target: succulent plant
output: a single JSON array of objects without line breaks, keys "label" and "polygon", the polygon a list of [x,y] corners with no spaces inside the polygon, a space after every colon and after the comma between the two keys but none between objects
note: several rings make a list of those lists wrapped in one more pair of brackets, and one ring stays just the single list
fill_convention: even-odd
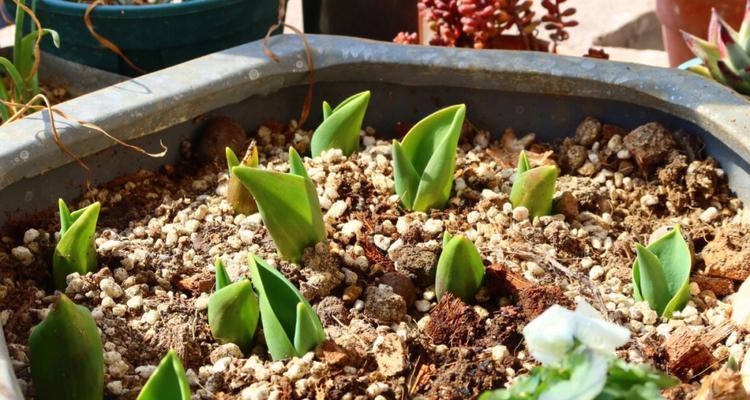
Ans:
[{"label": "succulent plant", "polygon": [[232,173],[238,177],[255,199],[262,218],[278,250],[282,257],[293,262],[298,262],[301,258],[304,249],[325,239],[326,233],[316,189],[306,172],[300,156],[291,146],[289,152],[290,173],[282,173],[263,169],[240,166],[232,168]]},{"label": "succulent plant", "polygon": [[191,400],[191,395],[190,388],[184,368],[178,356],[174,350],[171,348],[143,387],[136,400]]},{"label": "succulent plant", "polygon": [[311,152],[313,157],[318,157],[323,151],[335,148],[341,149],[343,154],[347,156],[357,151],[359,144],[361,127],[371,95],[368,90],[349,97],[332,110],[327,102],[323,101],[323,121],[313,134],[311,141]]},{"label": "succulent plant", "polygon": [[669,318],[674,311],[682,310],[690,298],[689,285],[689,279],[692,265],[690,249],[681,232],[680,226],[676,225],[674,229],[645,247],[638,243],[636,248],[637,256],[632,269],[633,289],[633,295],[636,301],[647,301],[652,309],[662,316]]},{"label": "succulent plant", "polygon": [[45,319],[31,331],[29,342],[31,374],[34,386],[36,399],[43,400],[101,400],[103,395],[104,381],[104,371],[103,348],[98,329],[92,316],[88,309],[77,305],[62,293],[56,300]]},{"label": "succulent plant", "polygon": [[70,274],[76,272],[82,275],[95,271],[97,266],[96,251],[94,239],[99,212],[101,207],[99,201],[71,213],[64,201],[60,198],[59,202],[60,222],[60,237],[54,251],[53,260],[53,275],[54,285],[57,290],[64,291],[66,287],[66,277]]},{"label": "succulent plant", "polygon": [[254,168],[258,167],[259,163],[257,146],[252,142],[242,160],[239,160],[234,152],[230,147],[226,147],[225,151],[229,173],[229,181],[227,191],[227,200],[232,206],[235,212],[240,214],[249,215],[255,213],[258,209],[255,201],[247,189],[237,177],[232,172],[233,168],[240,165],[247,167]]},{"label": "succulent plant", "polygon": [[208,305],[208,321],[213,336],[222,343],[233,343],[239,346],[242,351],[246,353],[250,351],[257,326],[259,315],[258,300],[252,288],[251,282],[245,278],[232,283],[221,260],[217,258],[216,265],[216,291],[211,295]]},{"label": "succulent plant", "polygon": [[528,209],[530,218],[547,215],[551,214],[556,181],[558,173],[555,165],[540,166],[535,168],[531,167],[525,152],[523,151],[519,154],[518,169],[515,180],[511,189],[510,200],[514,207],[524,207]]},{"label": "succulent plant", "polygon": [[713,10],[708,35],[707,41],[683,31],[685,42],[694,54],[703,61],[703,65],[696,65],[689,67],[690,70],[714,79],[718,82],[732,88],[738,92],[750,96],[750,1],[748,1],[746,12],[739,32],[736,31]]},{"label": "succulent plant", "polygon": [[445,231],[443,239],[443,249],[438,262],[436,273],[435,291],[439,299],[444,293],[449,292],[459,297],[466,302],[470,302],[481,286],[485,274],[485,270],[480,253],[472,242],[462,235],[453,236]]},{"label": "succulent plant", "polygon": [[325,335],[321,321],[308,302],[301,294],[296,287],[277,270],[252,253],[248,258],[249,267],[253,285],[258,293],[259,297],[261,321],[267,346],[274,360],[280,360],[296,356],[300,357],[316,347],[325,340]]},{"label": "succulent plant", "polygon": [[395,189],[404,207],[410,210],[425,212],[432,208],[443,208],[448,201],[454,178],[456,158],[456,151],[466,111],[465,105],[455,105],[438,111],[424,118],[412,127],[401,142],[394,140],[392,146]]}]

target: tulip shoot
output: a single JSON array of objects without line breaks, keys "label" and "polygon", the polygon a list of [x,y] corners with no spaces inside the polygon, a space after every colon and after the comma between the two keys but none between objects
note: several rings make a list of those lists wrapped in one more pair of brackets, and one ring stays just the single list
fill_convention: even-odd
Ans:
[{"label": "tulip shoot", "polygon": [[280,272],[252,253],[248,258],[249,268],[252,279],[252,283],[258,293],[260,306],[260,315],[267,346],[274,360],[280,360],[292,357],[300,357],[312,350],[325,340],[325,335],[321,321],[308,302],[291,282],[286,279]]},{"label": "tulip shoot", "polygon": [[211,295],[208,305],[208,321],[213,337],[222,343],[233,343],[239,346],[242,351],[246,353],[250,352],[258,322],[259,314],[258,301],[249,280],[245,278],[232,283],[221,260],[219,258],[216,262],[216,291]]},{"label": "tulip shoot", "polygon": [[344,155],[348,156],[358,150],[361,126],[370,100],[370,91],[365,91],[349,97],[332,110],[327,102],[323,101],[323,121],[313,134],[311,141],[311,152],[313,157],[318,157],[323,151],[335,148],[341,149]]},{"label": "tulip shoot", "polygon": [[404,207],[409,210],[426,212],[432,208],[443,208],[449,200],[454,178],[457,145],[461,132],[466,111],[465,105],[455,105],[438,111],[424,118],[409,131],[401,142],[394,140],[392,145],[393,169],[396,191]]},{"label": "tulip shoot", "polygon": [[257,168],[252,168],[241,166],[234,167],[231,172],[238,177],[255,199],[261,216],[280,254],[284,258],[293,262],[300,262],[304,249],[324,240],[326,233],[316,189],[306,172],[301,159],[295,150],[291,146],[289,152],[291,173],[283,173]]},{"label": "tulip shoot", "polygon": [[179,358],[174,350],[170,349],[157,368],[150,377],[139,394],[136,400],[191,400],[191,395],[190,388],[184,368]]},{"label": "tulip shoot", "polygon": [[446,231],[443,240],[443,250],[439,259],[436,272],[435,291],[439,299],[445,293],[449,292],[459,297],[465,302],[471,302],[481,286],[485,271],[481,256],[473,243],[462,235],[452,236]]},{"label": "tulip shoot", "polygon": [[96,270],[97,266],[96,250],[94,239],[101,204],[97,202],[71,213],[64,201],[60,198],[59,202],[60,222],[60,238],[55,248],[53,258],[53,275],[54,285],[57,290],[64,291],[67,285],[66,278],[69,274],[77,272],[82,275]]},{"label": "tulip shoot", "polygon": [[662,316],[669,318],[674,311],[682,310],[690,298],[689,287],[689,280],[692,263],[691,251],[681,232],[680,226],[678,225],[672,230],[647,246],[637,245],[636,249],[637,255],[633,265],[632,275],[633,283],[633,296],[636,301],[647,301],[652,309]]},{"label": "tulip shoot", "polygon": [[513,207],[524,207],[528,209],[530,218],[548,215],[551,213],[556,181],[558,173],[556,166],[552,165],[542,166],[531,168],[526,153],[522,151],[519,157],[517,174],[511,190],[510,200]]},{"label": "tulip shoot", "polygon": [[225,151],[229,173],[229,181],[227,189],[227,200],[231,205],[236,213],[247,215],[253,214],[258,210],[255,201],[248,190],[236,176],[232,172],[233,168],[240,165],[251,168],[257,168],[259,164],[258,153],[256,145],[252,143],[241,162],[230,147],[226,147]]},{"label": "tulip shoot", "polygon": [[72,302],[66,295],[60,295],[43,321],[32,330],[29,341],[31,375],[33,381],[35,398],[41,400],[101,400],[103,395],[104,381],[104,369],[103,348],[98,329],[89,310]]}]

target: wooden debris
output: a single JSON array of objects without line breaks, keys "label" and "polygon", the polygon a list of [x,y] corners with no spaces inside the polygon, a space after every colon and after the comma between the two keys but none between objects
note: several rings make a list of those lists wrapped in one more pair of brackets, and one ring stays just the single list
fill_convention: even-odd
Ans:
[{"label": "wooden debris", "polygon": [[492,264],[486,268],[485,285],[491,296],[517,296],[520,291],[532,287],[532,283],[519,274],[515,273],[505,266],[501,264]]},{"label": "wooden debris", "polygon": [[725,297],[735,292],[734,283],[731,279],[696,274],[691,277],[691,281],[697,283],[702,290],[710,290],[718,297]]},{"label": "wooden debris", "polygon": [[699,373],[715,363],[716,361],[709,348],[704,342],[703,338],[695,334],[687,326],[682,326],[675,331],[672,335],[665,343],[665,349],[668,361],[667,365],[669,373],[674,375],[683,380],[689,380]]}]

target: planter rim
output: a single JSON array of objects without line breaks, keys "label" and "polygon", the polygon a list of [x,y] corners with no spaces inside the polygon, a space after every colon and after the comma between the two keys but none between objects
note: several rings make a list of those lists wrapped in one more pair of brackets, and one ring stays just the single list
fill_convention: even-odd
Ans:
[{"label": "planter rim", "polygon": [[[746,137],[750,131],[750,101],[727,88],[695,74],[679,70],[600,60],[521,51],[481,50],[405,45],[326,35],[307,35],[313,50],[317,81],[342,82],[386,82],[408,86],[448,86],[560,96],[574,96],[618,100],[659,110],[696,124],[723,142],[744,160],[750,160],[750,140]],[[289,34],[271,38],[271,48],[282,58],[280,63],[273,62],[264,54],[261,40],[215,53],[156,72],[138,77],[63,103],[57,107],[74,118],[98,125],[121,140],[133,140],[188,120],[211,110],[238,102],[254,95],[267,95],[289,86],[307,84],[307,70],[303,47],[298,37]],[[0,190],[24,178],[35,176],[72,162],[55,144],[50,132],[47,111],[42,111],[0,128]],[[113,142],[94,131],[56,116],[58,132],[68,148],[81,158],[113,146]],[[382,75],[356,73],[357,65],[382,65]],[[447,73],[461,79],[445,80]]]},{"label": "planter rim", "polygon": [[[144,18],[160,18],[190,14],[218,8],[230,7],[247,0],[189,0],[181,3],[170,4],[136,5],[101,5],[96,7],[92,12],[92,18],[100,17],[133,19]],[[88,3],[79,3],[66,0],[40,0],[37,6],[49,9],[53,9],[59,13],[69,15],[83,16],[88,7]]]}]

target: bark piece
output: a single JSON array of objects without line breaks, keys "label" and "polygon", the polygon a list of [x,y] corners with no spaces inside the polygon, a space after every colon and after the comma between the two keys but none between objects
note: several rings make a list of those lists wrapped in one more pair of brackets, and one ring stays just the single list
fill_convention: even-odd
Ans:
[{"label": "bark piece", "polygon": [[649,171],[655,166],[666,159],[666,157],[676,144],[671,134],[665,127],[658,123],[653,122],[641,126],[630,132],[624,139],[623,143],[632,155],[638,165],[642,170]]},{"label": "bark piece", "polygon": [[696,274],[691,277],[692,281],[698,284],[701,290],[710,290],[718,297],[722,297],[727,296],[735,292],[734,283],[732,280],[726,278],[701,275]]},{"label": "bark piece", "polygon": [[486,268],[484,285],[491,296],[517,296],[520,291],[533,286],[533,284],[520,275],[515,273],[501,264],[492,264]]},{"label": "bark piece", "polygon": [[426,332],[436,344],[443,344],[454,346],[465,345],[471,341],[474,337],[478,328],[479,321],[479,317],[472,307],[466,304],[459,298],[450,293],[442,295],[437,305],[430,311],[430,320],[426,328]]},{"label": "bark piece", "polygon": [[677,329],[665,343],[665,348],[668,361],[668,371],[683,380],[688,380],[708,367],[716,361],[710,350],[699,336],[695,334],[688,328],[683,326]]},{"label": "bark piece", "polygon": [[706,266],[705,271],[706,275],[721,277],[739,281],[743,281],[750,276],[750,241],[746,240],[750,232],[750,228],[743,225],[729,225],[718,229],[714,239],[706,245],[701,254]]}]

